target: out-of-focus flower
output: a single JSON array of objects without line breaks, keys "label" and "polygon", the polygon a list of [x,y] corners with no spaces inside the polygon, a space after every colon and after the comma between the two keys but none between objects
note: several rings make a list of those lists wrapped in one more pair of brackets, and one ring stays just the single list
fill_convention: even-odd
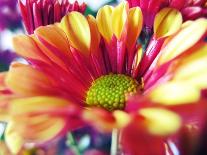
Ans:
[{"label": "out-of-focus flower", "polygon": [[142,10],[144,17],[144,24],[146,27],[146,33],[151,33],[152,28],[155,16],[157,12],[161,9],[165,7],[170,7],[175,8],[181,11],[184,21],[189,20],[194,20],[199,18],[200,17],[207,17],[207,1],[205,0],[127,0],[129,3],[130,7],[132,7],[139,6]]},{"label": "out-of-focus flower", "polygon": [[[205,100],[203,105],[197,108],[196,107],[196,112],[194,109],[192,114],[194,115],[194,119],[189,121],[187,126],[184,126],[180,131],[174,140],[179,150],[180,155],[202,155],[207,154],[207,147],[206,149],[207,143],[207,133],[206,135],[207,128],[206,105],[206,100]],[[188,110],[190,109],[185,109]]]},{"label": "out-of-focus flower", "polygon": [[[207,44],[203,40],[207,30],[207,20],[203,19],[187,22],[182,24],[182,16],[177,10],[170,8],[165,8],[159,12],[156,16],[154,24],[154,34],[147,48],[144,52],[137,40],[142,29],[143,18],[141,9],[137,7],[129,9],[127,3],[122,3],[116,7],[105,6],[99,10],[96,19],[92,16],[84,17],[81,13],[75,12],[70,13],[63,18],[59,24],[51,25],[39,28],[35,30],[33,35],[22,35],[14,38],[14,47],[16,52],[27,60],[29,64],[14,63],[11,67],[5,79],[6,86],[18,97],[10,102],[7,109],[10,115],[8,125],[5,134],[6,141],[13,152],[17,152],[25,142],[31,142],[38,143],[45,142],[76,128],[89,123],[101,130],[106,132],[110,131],[114,128],[121,129],[130,127],[132,119],[137,131],[147,131],[145,132],[140,132],[140,137],[144,137],[149,138],[147,142],[154,141],[159,148],[154,150],[143,148],[146,153],[154,152],[158,154],[163,152],[163,141],[170,135],[176,132],[181,127],[181,117],[167,107],[172,106],[179,106],[188,103],[196,103],[200,100],[201,96],[200,90],[207,87],[206,82],[207,53],[206,55]],[[136,101],[130,103],[126,101],[135,94],[140,94]],[[150,101],[149,106],[140,108],[138,103],[143,103],[145,99]],[[193,33],[196,28],[197,33]],[[152,138],[159,137],[158,140]],[[161,105],[158,107],[153,105]]]},{"label": "out-of-focus flower", "polygon": [[53,24],[60,21],[62,18],[64,16],[70,12],[73,11],[77,11],[83,13],[84,13],[86,8],[86,4],[84,3],[81,4],[81,5],[76,1],[73,3],[70,2],[70,0],[39,0],[41,1],[35,0],[30,0],[22,1],[24,0],[19,0],[19,4],[23,20],[25,26],[28,33],[31,34],[35,31],[34,30],[40,26],[44,26],[46,25]]},{"label": "out-of-focus flower", "polygon": [[[140,154],[140,152],[147,154],[174,155],[180,154],[181,155],[195,155],[196,148],[198,145],[198,143],[200,132],[203,128],[204,122],[202,118],[206,115],[206,100],[201,100],[195,104],[189,103],[182,104],[178,105],[171,104],[163,107],[163,105],[158,103],[155,104],[147,99],[146,98],[140,101],[140,96],[133,96],[128,103],[129,107],[132,106],[130,109],[126,110],[127,111],[134,114],[132,119],[128,126],[122,130],[122,135],[121,144],[125,146],[124,149],[125,153],[134,154]],[[164,108],[173,111],[178,114],[182,119],[182,126],[178,132],[172,136],[161,136],[156,134],[160,132],[160,130],[164,131],[168,131],[175,125],[171,122],[169,122],[168,118],[163,115],[162,108]],[[152,112],[150,117],[149,117],[147,122],[138,124],[137,122],[144,119],[137,114],[137,110],[148,109]],[[156,132],[153,134],[148,134],[149,131],[145,130],[144,126],[151,124],[155,124],[148,128],[151,132]],[[152,123],[153,122],[157,122],[157,118],[162,119],[159,125]],[[161,110],[160,112],[153,110],[153,107]],[[172,115],[174,113],[169,113],[168,116]],[[148,145],[152,143],[155,145]],[[167,126],[167,122],[169,123]]]},{"label": "out-of-focus flower", "polygon": [[8,50],[4,50],[6,51],[0,51],[0,72],[5,71],[7,71],[9,68],[10,63],[16,58],[17,58],[17,55],[15,53]]},{"label": "out-of-focus flower", "polygon": [[13,29],[17,29],[15,28],[21,27],[21,18],[17,8],[17,1],[15,0],[1,0],[0,3],[0,15],[1,19],[0,26],[0,31],[5,29],[6,28]]}]

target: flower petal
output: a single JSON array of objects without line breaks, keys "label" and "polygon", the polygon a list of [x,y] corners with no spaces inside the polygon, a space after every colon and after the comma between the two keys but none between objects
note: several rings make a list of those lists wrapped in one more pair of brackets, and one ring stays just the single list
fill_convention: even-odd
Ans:
[{"label": "flower petal", "polygon": [[[154,102],[165,105],[172,105],[183,104],[192,103],[198,101],[200,97],[200,92],[199,90],[194,88],[193,86],[186,83],[180,82],[170,82],[166,83],[159,85],[151,90],[150,94],[149,95],[150,99]],[[163,95],[164,94],[166,95]]]},{"label": "flower petal", "polygon": [[15,131],[24,138],[25,141],[31,141],[37,143],[42,143],[54,138],[58,135],[66,132],[75,128],[79,127],[82,123],[81,119],[76,115],[79,115],[81,110],[76,106],[70,104],[68,100],[65,100],[60,98],[45,96],[40,96],[36,97],[30,97],[18,99],[14,99],[14,100],[10,102],[10,113],[12,117],[11,119],[15,124]]},{"label": "flower petal", "polygon": [[[203,18],[202,18],[193,22],[189,22],[186,24],[184,26],[167,44],[161,51],[162,54],[161,55],[158,61],[158,64],[162,64],[174,58],[185,51],[191,47],[201,39],[206,32],[207,30],[207,20]],[[196,29],[196,34],[195,32]]]},{"label": "flower petal", "polygon": [[[116,121],[113,115],[109,112],[103,109],[97,108],[93,107],[95,108],[90,109],[86,109],[83,114],[83,116],[82,116],[85,121],[91,124],[97,128],[98,130],[106,132],[111,132],[113,128],[114,128],[118,127],[116,125]],[[97,117],[94,117],[95,116]]]},{"label": "flower petal", "polygon": [[179,116],[172,112],[171,111],[158,108],[144,108],[146,109],[141,109],[139,113],[143,116],[144,116],[148,129],[151,134],[160,135],[164,136],[167,135],[175,133],[180,127],[181,125],[181,121],[179,117]]},{"label": "flower petal", "polygon": [[51,86],[53,85],[51,80],[42,73],[35,69],[30,66],[17,63],[13,63],[9,72],[6,78],[6,83],[7,85],[10,89],[18,94],[27,95],[33,95],[42,94],[40,95],[46,94],[50,94],[53,90],[50,89],[52,88]]},{"label": "flower petal", "polygon": [[114,8],[112,15],[112,28],[113,32],[118,40],[120,39],[122,35],[125,28],[128,15],[127,13],[128,11],[128,3],[123,3],[125,2],[121,3],[120,2],[120,6],[119,4],[118,6]]},{"label": "flower petal", "polygon": [[[10,102],[10,113],[14,115],[22,114],[27,113],[33,112],[31,113],[38,112],[49,112],[53,110],[57,110],[59,108],[64,108],[69,106],[70,105],[69,101],[60,98],[45,96],[40,96],[36,97],[32,97],[26,98],[14,99],[14,100]],[[42,105],[44,105],[44,108],[42,108]],[[25,108],[22,108],[23,107]]]},{"label": "flower petal", "polygon": [[136,7],[137,8],[133,8],[129,10],[128,19],[128,24],[127,41],[127,48],[129,49],[134,48],[135,44],[142,29],[143,21],[143,17],[142,12],[140,8]]},{"label": "flower petal", "polygon": [[13,154],[17,154],[20,150],[22,147],[24,142],[23,138],[19,135],[19,133],[15,131],[16,125],[14,122],[10,121],[7,125],[5,133],[5,140],[8,147]]},{"label": "flower petal", "polygon": [[120,140],[123,147],[123,151],[127,154],[138,155],[161,155],[165,154],[165,150],[164,145],[165,138],[161,136],[152,135],[147,131],[145,123],[145,119],[142,116],[138,115],[139,116],[136,115],[132,120],[128,126],[123,129],[122,130],[121,135],[122,135]]},{"label": "flower petal", "polygon": [[35,34],[39,39],[39,37],[43,39],[50,44],[55,47],[60,51],[64,53],[63,54],[66,56],[69,56],[70,52],[70,49],[69,42],[68,42],[66,34],[58,27],[54,25],[49,25],[47,26],[41,27],[35,30]]},{"label": "flower petal", "polygon": [[89,15],[87,18],[90,28],[91,38],[92,41],[90,46],[91,48],[91,50],[97,50],[99,46],[101,38],[100,33],[99,33],[97,25],[96,20],[93,16]]},{"label": "flower petal", "polygon": [[[13,119],[15,126],[14,130],[22,137],[23,137],[26,142],[30,142],[31,141],[37,143],[43,143],[48,141],[49,140],[50,140],[59,134],[65,128],[66,124],[66,123],[63,119],[55,117],[51,117],[50,115],[45,114],[43,115],[34,116],[24,115],[23,116],[23,117],[14,116],[17,117]],[[13,130],[11,133],[14,132]]]},{"label": "flower petal", "polygon": [[96,17],[97,22],[99,31],[107,42],[111,42],[110,41],[113,35],[112,26],[112,17],[113,7],[107,5],[105,6],[100,9],[99,10]]},{"label": "flower petal", "polygon": [[120,110],[117,110],[113,112],[113,116],[115,117],[118,128],[122,128],[129,124],[130,120],[131,122],[131,118],[128,114],[128,113],[125,112]]},{"label": "flower petal", "polygon": [[170,8],[164,8],[156,15],[154,23],[154,29],[155,37],[157,38],[170,36],[171,35],[177,31],[178,31],[181,26],[182,22],[182,16],[180,12],[174,9]]},{"label": "flower petal", "polygon": [[24,35],[20,35],[13,38],[13,45],[16,53],[26,58],[29,58],[42,61],[47,62],[48,62],[47,58],[42,54],[40,49],[38,47],[35,41],[29,36]]},{"label": "flower petal", "polygon": [[90,47],[91,41],[90,28],[88,22],[84,16],[80,13],[76,12],[71,12],[73,13],[70,13],[64,17],[63,18],[61,21],[61,27],[67,35],[70,43],[73,47],[80,51],[82,54],[87,55],[89,54]]},{"label": "flower petal", "polygon": [[207,87],[207,81],[206,83],[207,75],[207,52],[206,54],[207,48],[207,43],[200,43],[199,45],[192,49],[193,53],[192,54],[183,56],[183,59],[180,64],[176,69],[174,72],[173,81],[181,81],[185,83],[190,83],[188,84],[194,86],[199,89],[203,89]]}]

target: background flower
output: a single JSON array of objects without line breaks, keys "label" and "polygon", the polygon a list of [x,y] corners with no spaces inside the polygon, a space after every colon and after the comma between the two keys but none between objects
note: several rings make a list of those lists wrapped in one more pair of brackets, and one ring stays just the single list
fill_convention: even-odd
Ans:
[{"label": "background flower", "polygon": [[0,24],[0,31],[1,31],[7,28],[12,29],[12,30],[17,28],[18,26],[20,29],[21,25],[21,19],[16,3],[17,5],[17,1],[15,0],[1,0],[0,3],[0,15],[1,19]]}]

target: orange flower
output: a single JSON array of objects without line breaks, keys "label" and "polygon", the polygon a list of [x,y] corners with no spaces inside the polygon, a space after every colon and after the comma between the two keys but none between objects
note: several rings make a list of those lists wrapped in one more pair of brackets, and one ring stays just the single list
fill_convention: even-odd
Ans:
[{"label": "orange flower", "polygon": [[6,139],[7,143],[14,152],[18,151],[22,144],[26,142],[34,142],[38,143],[47,141],[68,131],[77,128],[86,123],[90,123],[101,130],[106,131],[110,131],[114,128],[123,129],[133,120],[134,112],[138,115],[137,126],[142,132],[145,128],[147,133],[163,137],[175,133],[181,125],[181,118],[175,113],[167,109],[152,107],[135,108],[134,111],[130,112],[131,104],[128,105],[128,98],[135,94],[140,94],[139,102],[146,98],[152,102],[161,104],[164,107],[170,105],[177,105],[196,102],[200,100],[200,90],[207,87],[205,81],[207,74],[205,69],[207,65],[207,56],[206,52],[207,44],[203,42],[203,37],[206,33],[207,27],[207,19],[199,19],[194,22],[190,21],[182,24],[182,15],[177,11],[170,8],[166,8],[160,11],[156,16],[154,24],[154,34],[150,43],[145,52],[141,47],[137,40],[142,29],[143,19],[141,9],[137,7],[129,9],[127,3],[122,3],[116,7],[105,6],[99,10],[96,19],[91,16],[85,17],[81,14],[77,12],[72,12],[65,16],[58,24],[41,27],[35,30],[34,34],[30,35],[22,35],[14,38],[14,47],[17,53],[27,60],[28,64],[13,63],[6,77],[6,86],[19,97],[10,101],[8,109],[10,116],[9,122],[6,131]]}]

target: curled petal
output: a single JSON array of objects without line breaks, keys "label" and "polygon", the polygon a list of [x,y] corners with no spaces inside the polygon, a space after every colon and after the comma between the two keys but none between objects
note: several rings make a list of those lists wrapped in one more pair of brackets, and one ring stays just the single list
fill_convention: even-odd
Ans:
[{"label": "curled petal", "polygon": [[165,37],[169,36],[176,32],[180,29],[182,22],[182,16],[180,12],[174,9],[170,8],[164,8],[156,15],[154,23],[154,30],[155,36],[156,38]]},{"label": "curled petal", "polygon": [[97,17],[96,18],[99,31],[104,38],[107,42],[111,42],[110,41],[113,35],[112,26],[112,22],[111,24],[112,19],[112,15],[113,11],[114,8],[110,6],[105,6],[99,10],[97,14]]},{"label": "curled petal", "polygon": [[128,13],[128,3],[121,3],[120,5],[115,8],[114,9],[112,15],[112,28],[113,32],[118,40],[120,40],[122,35],[124,32],[126,25],[127,18],[128,16],[127,11]]},{"label": "curled petal", "polygon": [[76,12],[72,12],[64,17],[63,18],[61,21],[61,27],[67,35],[69,40],[70,44],[84,55],[89,55],[90,46],[91,42],[91,38],[90,29],[87,19],[80,13]]},{"label": "curled petal", "polygon": [[137,8],[131,8],[129,11],[128,20],[128,24],[127,41],[127,46],[128,50],[133,49],[135,45],[138,37],[142,29],[143,21],[143,16],[140,8],[136,7]]}]

